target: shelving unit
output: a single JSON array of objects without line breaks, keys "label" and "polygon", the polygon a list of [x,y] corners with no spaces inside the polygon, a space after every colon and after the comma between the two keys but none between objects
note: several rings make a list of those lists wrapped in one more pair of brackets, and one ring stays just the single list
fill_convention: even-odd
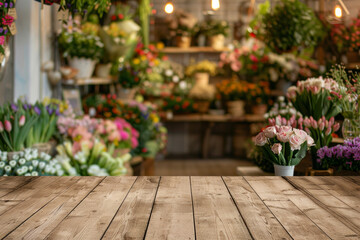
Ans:
[{"label": "shelving unit", "polygon": [[170,47],[166,47],[160,51],[163,53],[168,54],[174,54],[193,53],[217,53],[226,52],[230,50],[228,48],[220,49],[215,49],[211,47],[192,47],[188,48]]},{"label": "shelving unit", "polygon": [[104,85],[113,84],[115,83],[114,79],[110,78],[104,78],[92,77],[90,78],[83,78],[77,79],[63,80],[63,85],[79,86],[90,85]]}]

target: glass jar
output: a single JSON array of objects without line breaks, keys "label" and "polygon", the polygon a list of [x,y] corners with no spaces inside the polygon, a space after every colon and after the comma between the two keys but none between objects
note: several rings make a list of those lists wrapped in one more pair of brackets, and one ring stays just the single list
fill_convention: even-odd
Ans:
[{"label": "glass jar", "polygon": [[345,118],[342,127],[342,134],[344,139],[346,140],[350,140],[356,137],[359,137],[360,135],[360,123],[359,119],[355,119]]}]

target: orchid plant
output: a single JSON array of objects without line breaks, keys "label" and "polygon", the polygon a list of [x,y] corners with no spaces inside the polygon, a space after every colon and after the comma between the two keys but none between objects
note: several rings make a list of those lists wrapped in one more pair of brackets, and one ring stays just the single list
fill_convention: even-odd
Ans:
[{"label": "orchid plant", "polygon": [[311,147],[314,143],[314,141],[305,131],[287,126],[277,126],[270,126],[265,129],[256,136],[254,140],[256,146],[260,147],[260,148],[263,153],[264,157],[275,164],[285,166],[293,166],[299,164],[302,159],[304,158],[309,147]]}]

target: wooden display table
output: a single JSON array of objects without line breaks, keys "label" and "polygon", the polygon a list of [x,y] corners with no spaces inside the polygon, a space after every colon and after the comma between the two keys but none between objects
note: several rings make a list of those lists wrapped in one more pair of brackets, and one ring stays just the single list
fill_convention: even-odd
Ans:
[{"label": "wooden display table", "polygon": [[275,177],[13,177],[1,177],[0,186],[0,238],[11,239],[152,239],[323,239],[360,239],[360,214],[359,210],[360,198],[360,177],[291,177],[287,178]]}]

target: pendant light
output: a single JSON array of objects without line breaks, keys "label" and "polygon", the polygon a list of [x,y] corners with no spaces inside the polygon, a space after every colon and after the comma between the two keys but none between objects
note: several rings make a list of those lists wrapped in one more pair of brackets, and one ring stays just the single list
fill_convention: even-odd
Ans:
[{"label": "pendant light", "polygon": [[220,0],[211,0],[211,6],[212,10],[216,11],[217,10],[220,8]]},{"label": "pendant light", "polygon": [[165,4],[164,11],[168,14],[172,14],[174,10],[174,7],[171,1],[169,1]]}]

